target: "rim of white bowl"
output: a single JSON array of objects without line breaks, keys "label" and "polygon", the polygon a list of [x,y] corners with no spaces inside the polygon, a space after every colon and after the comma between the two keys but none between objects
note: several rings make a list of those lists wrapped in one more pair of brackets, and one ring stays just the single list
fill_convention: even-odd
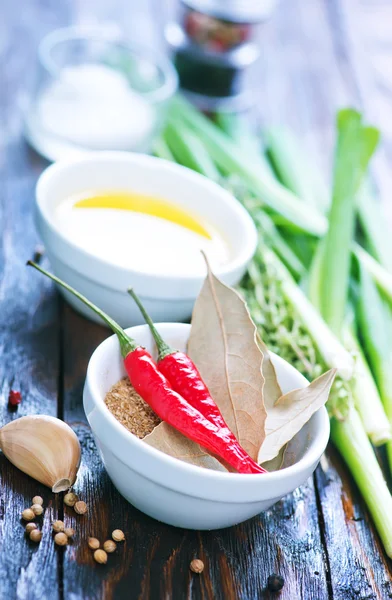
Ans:
[{"label": "rim of white bowl", "polygon": [[[258,239],[256,227],[251,217],[245,208],[232,194],[217,183],[198,173],[182,165],[146,154],[121,151],[94,151],[78,157],[63,159],[54,163],[45,169],[38,179],[36,186],[36,206],[47,227],[66,244],[75,251],[88,258],[103,264],[122,276],[134,273],[138,276],[159,278],[166,281],[175,280],[183,280],[187,282],[198,282],[205,276],[186,274],[177,275],[161,273],[146,273],[138,269],[119,266],[84,249],[68,239],[52,221],[50,211],[43,200],[47,195],[46,189],[52,179],[58,172],[79,164],[114,160],[120,162],[137,164],[146,163],[151,165],[155,164],[174,173],[179,172],[186,175],[190,182],[202,188],[208,188],[216,194],[224,197],[231,211],[235,212],[244,229],[244,234],[242,238],[243,245],[241,251],[237,252],[229,261],[214,271],[217,276],[224,276],[240,268],[251,260],[256,250]],[[84,276],[82,272],[78,270],[77,265],[72,265],[73,269]]]},{"label": "rim of white bowl", "polygon": [[[321,424],[319,428],[319,434],[312,439],[302,458],[294,464],[277,471],[258,474],[245,474],[216,471],[190,464],[173,457],[145,443],[129,431],[118,421],[107,407],[97,388],[92,371],[97,371],[93,361],[98,359],[101,348],[115,338],[115,333],[104,340],[94,351],[89,362],[87,371],[86,382],[89,387],[95,406],[104,418],[108,420],[122,438],[139,447],[145,452],[169,465],[176,467],[180,473],[196,474],[210,480],[238,483],[240,482],[248,484],[258,486],[261,480],[272,482],[292,477],[305,471],[319,460],[324,451],[329,440],[330,428],[327,410],[323,407],[317,411],[321,417]],[[175,326],[179,328],[190,328],[190,324],[178,323],[155,323],[156,327],[160,330]],[[149,327],[146,325],[140,325],[124,329],[130,335],[137,329]],[[283,362],[299,373],[296,369],[279,356],[272,353]],[[122,456],[121,461],[126,464]]]}]

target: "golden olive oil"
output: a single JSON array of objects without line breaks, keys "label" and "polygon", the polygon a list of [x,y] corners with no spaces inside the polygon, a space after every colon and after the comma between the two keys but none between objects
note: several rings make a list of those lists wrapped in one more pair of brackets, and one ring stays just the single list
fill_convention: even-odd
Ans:
[{"label": "golden olive oil", "polygon": [[134,192],[124,192],[114,191],[90,195],[76,201],[74,205],[75,208],[97,208],[121,210],[136,212],[153,216],[172,222],[196,233],[208,239],[211,239],[211,235],[203,225],[192,215],[173,203],[158,197],[141,194]]}]

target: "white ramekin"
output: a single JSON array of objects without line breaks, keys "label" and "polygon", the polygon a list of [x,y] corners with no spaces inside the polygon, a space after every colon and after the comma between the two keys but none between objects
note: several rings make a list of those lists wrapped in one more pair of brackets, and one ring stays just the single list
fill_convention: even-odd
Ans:
[{"label": "white ramekin", "polygon": [[[167,276],[163,273],[148,274],[114,265],[80,248],[68,240],[54,224],[53,213],[56,206],[72,194],[92,189],[111,189],[128,190],[166,198],[206,220],[221,231],[232,248],[231,260],[220,269],[216,270],[216,275],[229,285],[238,283],[254,253],[257,242],[257,233],[253,222],[246,210],[231,194],[209,179],[182,166],[150,156],[123,152],[100,152],[89,154],[82,158],[57,162],[47,168],[38,180],[36,191],[36,224],[55,274],[77,289],[109,314],[123,326],[141,323],[142,319],[139,311],[126,292],[128,286],[133,286],[155,321],[184,321],[190,317],[194,303],[203,281],[202,276]],[[91,311],[66,292],[62,292],[70,303],[79,311],[89,318],[99,320]]]},{"label": "white ramekin", "polygon": [[[329,436],[329,419],[324,407],[317,412],[295,437],[291,449],[297,458],[295,464],[276,472],[258,475],[246,475],[218,472],[194,466],[164,454],[135,437],[115,419],[104,403],[106,393],[125,373],[116,337],[112,336],[97,347],[89,362],[84,392],[84,408],[107,471],[117,489],[132,504],[145,513],[161,521],[175,526],[193,529],[215,529],[230,526],[243,521],[265,510],[306,481],[316,467],[326,447]],[[278,357],[274,357],[274,362],[283,392],[305,386],[307,382],[302,375],[286,362]],[[156,326],[166,341],[175,348],[184,350],[189,336],[190,325],[166,323]],[[155,347],[147,326],[128,328],[127,333],[151,352],[155,352]]]}]

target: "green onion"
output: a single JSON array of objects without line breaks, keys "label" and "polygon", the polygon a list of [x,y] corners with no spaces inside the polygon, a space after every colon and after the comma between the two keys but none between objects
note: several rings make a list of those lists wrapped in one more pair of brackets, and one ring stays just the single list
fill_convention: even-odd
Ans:
[{"label": "green onion", "polygon": [[331,438],[346,462],[365,501],[374,521],[387,555],[392,558],[392,498],[373,450],[364,430],[356,409],[352,409],[346,419],[342,421],[335,419],[331,420]]},{"label": "green onion", "polygon": [[357,202],[358,206],[358,215],[361,227],[365,235],[366,245],[372,255],[384,268],[390,272],[392,271],[392,247],[391,236],[386,225],[386,219],[384,215],[380,203],[376,201],[373,191],[369,183],[365,182],[358,194]]},{"label": "green onion", "polygon": [[278,178],[286,188],[290,190],[300,198],[312,205],[318,208],[321,212],[325,213],[330,203],[330,199],[326,185],[317,169],[311,168],[311,162],[293,134],[286,128],[276,126],[267,129],[264,133],[267,146],[267,152],[275,172]]},{"label": "green onion", "polygon": [[199,138],[193,132],[190,128],[183,125],[181,127],[181,135],[178,135],[177,126],[169,119],[164,132],[164,139],[171,152],[180,163],[202,174],[215,181],[220,180],[220,175],[214,164],[211,160]]},{"label": "green onion", "polygon": [[261,150],[261,144],[260,140],[252,131],[249,121],[242,115],[235,113],[227,113],[225,112],[216,114],[216,121],[219,127],[234,141],[237,146],[245,151],[250,156],[252,161],[257,161],[258,169],[265,176],[275,178],[274,174],[270,164],[265,155]]},{"label": "green onion", "polygon": [[[389,422],[392,423],[392,312],[390,307],[380,294],[376,286],[364,268],[360,266],[360,285],[358,293],[358,318],[360,330],[373,373],[375,377]],[[391,470],[392,468],[392,442],[387,445]]]},{"label": "green onion", "polygon": [[351,353],[354,357],[355,363],[355,369],[354,376],[351,382],[351,386],[355,405],[360,416],[365,430],[371,441],[376,446],[383,445],[391,440],[391,427],[386,414],[375,382],[358,340],[350,327],[346,325],[343,335],[343,341],[345,346]]},{"label": "green onion", "polygon": [[353,249],[355,255],[361,265],[371,276],[373,280],[388,299],[388,300],[392,305],[392,274],[389,272],[358,244],[354,244]]},{"label": "green onion", "polygon": [[[273,254],[261,245],[244,280],[242,289],[251,313],[263,339],[270,349],[276,352],[294,366],[308,378],[312,379],[328,368],[327,360],[331,359],[331,354],[321,355],[325,344],[319,342],[320,315],[316,312],[313,319],[308,316],[308,301]],[[331,416],[331,437],[351,471],[372,516],[388,556],[392,557],[392,498],[358,413],[352,405],[349,383],[337,376],[327,406]],[[338,362],[343,364],[344,357],[348,356],[347,362],[348,372],[351,359],[346,350],[341,348]],[[335,339],[335,347],[339,349],[339,341]]]},{"label": "green onion", "polygon": [[162,136],[160,136],[154,141],[152,150],[154,155],[159,158],[161,158],[169,161],[176,162],[175,158]]},{"label": "green onion", "polygon": [[378,131],[371,127],[364,127],[359,113],[351,109],[344,109],[339,112],[337,120],[338,137],[335,155],[335,163],[332,201],[329,217],[329,227],[323,243],[323,254],[320,281],[320,310],[327,323],[337,335],[341,335],[345,314],[350,279],[351,247],[354,233],[355,213],[355,197],[369,161],[377,145],[379,137]]},{"label": "green onion", "polygon": [[215,163],[222,172],[227,175],[235,174],[239,175],[254,194],[262,199],[264,203],[284,218],[287,223],[316,236],[325,233],[327,224],[325,218],[307,205],[305,209],[303,203],[293,194],[272,178],[266,177],[260,172],[258,160],[253,160],[251,156],[240,150],[232,140],[215,125],[183,99],[176,97],[172,103],[171,108],[172,118],[181,126],[181,122],[187,124],[203,141],[207,150],[213,158]]}]

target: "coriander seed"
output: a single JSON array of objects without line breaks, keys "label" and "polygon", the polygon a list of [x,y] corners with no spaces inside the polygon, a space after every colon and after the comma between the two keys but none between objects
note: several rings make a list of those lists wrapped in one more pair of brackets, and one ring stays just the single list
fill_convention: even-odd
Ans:
[{"label": "coriander seed", "polygon": [[33,530],[37,529],[37,527],[36,523],[30,522],[28,523],[27,524],[25,530],[27,534],[30,534]]},{"label": "coriander seed", "polygon": [[35,515],[32,509],[30,508],[26,508],[28,509],[23,510],[22,515],[22,519],[26,521],[32,521],[35,517]]},{"label": "coriander seed", "polygon": [[59,520],[57,520],[53,522],[52,527],[55,532],[63,532],[65,527],[63,521]]},{"label": "coriander seed", "polygon": [[31,507],[31,509],[36,516],[39,516],[43,514],[43,506],[40,504],[33,504]]},{"label": "coriander seed", "polygon": [[121,542],[125,540],[125,536],[122,530],[117,529],[112,532],[112,537],[115,542]]},{"label": "coriander seed", "polygon": [[43,504],[43,498],[40,496],[34,496],[32,499],[32,503],[33,505],[37,504],[42,506]]},{"label": "coriander seed", "polygon": [[88,544],[89,548],[93,550],[97,550],[100,546],[100,542],[97,538],[91,537],[89,537],[88,540]]},{"label": "coriander seed", "polygon": [[191,561],[190,565],[190,569],[195,573],[196,573],[200,574],[204,569],[204,562],[199,559],[195,559]]},{"label": "coriander seed", "polygon": [[112,540],[106,540],[103,545],[103,549],[108,553],[112,553],[116,550],[117,546],[115,542]]},{"label": "coriander seed", "polygon": [[64,504],[65,504],[70,507],[74,507],[74,506],[78,500],[78,496],[74,493],[72,492],[68,492],[64,497]]},{"label": "coriander seed", "polygon": [[67,545],[68,541],[68,537],[67,536],[64,532],[59,532],[54,536],[54,540],[56,544],[60,546],[64,546]]},{"label": "coriander seed", "polygon": [[36,543],[38,543],[41,541],[42,537],[42,532],[36,528],[31,531],[29,535],[30,540]]},{"label": "coriander seed", "polygon": [[73,528],[65,528],[64,531],[65,535],[69,538],[72,538],[74,536],[75,532]]},{"label": "coriander seed", "polygon": [[94,555],[93,555],[96,562],[100,564],[106,564],[107,562],[107,554],[104,550],[100,549],[96,549],[98,550],[95,550]]},{"label": "coriander seed", "polygon": [[76,513],[82,515],[86,513],[88,509],[87,508],[87,504],[83,501],[77,501],[74,505],[74,509]]}]

